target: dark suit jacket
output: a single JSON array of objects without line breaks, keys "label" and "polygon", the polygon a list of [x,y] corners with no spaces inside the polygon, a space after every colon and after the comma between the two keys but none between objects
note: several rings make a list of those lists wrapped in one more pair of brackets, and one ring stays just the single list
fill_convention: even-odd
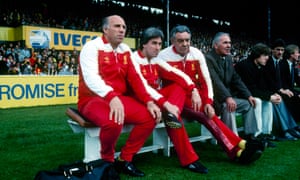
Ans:
[{"label": "dark suit jacket", "polygon": [[295,82],[298,87],[300,84],[300,77],[298,75],[298,69],[296,68],[294,68],[294,83],[292,83],[292,76],[291,76],[289,64],[287,60],[285,59],[284,59],[280,61],[280,66],[281,78],[282,88],[287,89],[289,89],[294,92],[294,94],[298,95],[299,93],[299,91],[295,90]]},{"label": "dark suit jacket", "polygon": [[235,66],[236,72],[239,74],[243,81],[251,92],[253,96],[261,98],[262,100],[269,101],[270,97],[274,93],[270,87],[268,80],[266,77],[266,73],[265,68],[264,66],[257,66],[254,62],[254,61],[249,59],[245,59],[245,60],[238,62]]},{"label": "dark suit jacket", "polygon": [[226,98],[229,97],[237,97],[247,99],[250,95],[251,97],[251,93],[243,82],[240,77],[236,72],[233,65],[232,58],[231,56],[227,56],[225,57],[226,63],[226,68],[225,70],[222,65],[223,59],[217,54],[216,54],[215,50],[211,50],[213,51],[208,52],[205,56],[207,63],[208,68],[211,76],[213,86],[214,96],[215,107],[217,111],[217,113],[220,113],[222,103],[225,102]]},{"label": "dark suit jacket", "polygon": [[280,79],[276,79],[276,72],[274,62],[272,56],[270,56],[266,64],[265,69],[266,67],[266,73],[267,71],[266,75],[268,79],[270,87],[272,90],[273,91],[279,93],[279,89],[281,89]]}]

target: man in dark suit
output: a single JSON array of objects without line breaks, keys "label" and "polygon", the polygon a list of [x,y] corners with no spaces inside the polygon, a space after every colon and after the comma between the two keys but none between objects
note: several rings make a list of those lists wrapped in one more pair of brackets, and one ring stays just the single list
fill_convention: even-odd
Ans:
[{"label": "man in dark suit", "polygon": [[280,73],[282,88],[283,89],[281,94],[284,100],[287,107],[296,121],[300,121],[300,113],[299,109],[300,103],[300,92],[296,87],[300,87],[300,78],[298,75],[298,69],[295,67],[300,55],[299,50],[299,46],[298,46],[294,44],[290,44],[286,46],[283,56],[283,59],[279,62],[280,68]]},{"label": "man in dark suit", "polygon": [[212,44],[213,49],[205,55],[209,71],[211,76],[213,87],[215,107],[218,114],[221,115],[221,118],[225,123],[230,128],[237,133],[235,114],[235,112],[242,113],[243,118],[244,122],[244,128],[246,136],[252,138],[256,136],[260,133],[259,126],[261,127],[262,122],[258,122],[258,120],[255,116],[254,108],[256,104],[256,100],[243,82],[240,77],[236,72],[233,65],[231,53],[231,39],[229,33],[220,32],[215,35]]},{"label": "man in dark suit", "polygon": [[272,52],[266,64],[266,70],[270,73],[268,74],[269,78],[271,87],[275,92],[280,93],[284,89],[281,89],[282,84],[281,86],[280,73],[279,62],[282,60],[285,46],[285,44],[284,40],[279,38],[280,39],[276,39],[271,45],[271,48]]}]

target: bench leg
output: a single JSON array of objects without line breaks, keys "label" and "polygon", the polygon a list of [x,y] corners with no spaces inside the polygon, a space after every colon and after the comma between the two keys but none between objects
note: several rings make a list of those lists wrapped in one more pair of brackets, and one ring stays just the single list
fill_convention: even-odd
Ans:
[{"label": "bench leg", "polygon": [[[165,128],[156,128],[155,130],[154,128],[153,135],[153,144],[156,145],[158,144],[159,145],[163,146],[163,154],[168,157],[170,156],[170,151],[171,143]],[[153,150],[153,153],[157,153],[158,150]]]},{"label": "bench leg", "polygon": [[212,138],[210,140],[211,144],[217,145],[217,141],[208,130],[205,126],[201,124],[201,136],[209,136]]},{"label": "bench leg", "polygon": [[98,136],[93,136],[93,137],[89,134],[87,129],[85,129],[84,136],[84,162],[88,162],[99,159],[100,158],[101,160],[101,156],[100,152],[101,148],[99,138]]}]

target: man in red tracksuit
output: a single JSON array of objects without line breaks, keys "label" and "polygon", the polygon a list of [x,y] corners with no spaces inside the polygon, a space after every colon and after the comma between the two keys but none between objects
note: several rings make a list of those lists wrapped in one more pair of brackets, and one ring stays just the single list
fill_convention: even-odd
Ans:
[{"label": "man in red tracksuit", "polygon": [[[192,83],[192,79],[180,70],[171,66],[160,58],[155,58],[160,51],[163,37],[163,33],[159,29],[150,27],[144,31],[141,38],[140,49],[134,53],[135,59],[140,64],[141,72],[151,86],[156,89],[166,98],[172,103],[177,105],[180,111],[183,111],[183,115],[189,119],[195,119],[202,123],[207,127],[227,153],[230,159],[237,159],[242,163],[249,163],[254,161],[259,158],[262,152],[263,148],[262,144],[255,142],[247,142],[239,137],[233,132],[214,114],[214,110],[211,106],[212,101],[208,94],[208,87],[201,86],[201,88],[196,84]],[[199,162],[197,162],[199,158],[195,152],[189,141],[187,133],[184,127],[177,129],[171,129],[167,127],[167,131],[173,143],[179,158],[181,165],[193,171],[202,173],[206,173],[209,171]],[[169,83],[161,88],[161,80],[168,81]],[[200,73],[196,80],[200,79],[205,80],[203,75]],[[196,64],[200,68],[198,60]],[[197,66],[191,65],[192,69]],[[201,53],[197,52],[199,56]],[[208,72],[207,69],[203,71]]]},{"label": "man in red tracksuit", "polygon": [[[195,86],[188,76],[174,68],[165,62],[161,61],[162,64],[159,64],[154,60],[152,58],[157,56],[161,47],[162,43],[163,35],[162,31],[156,28],[150,27],[144,31],[142,35],[140,45],[140,50],[134,52],[133,58],[140,64],[141,72],[147,81],[149,85],[155,89],[167,99],[171,103],[177,105],[178,113],[177,119],[181,121],[180,113],[184,105],[187,94],[193,90]],[[181,128],[171,128],[166,126],[166,129],[169,136],[174,145],[176,151],[179,157],[180,163],[183,167],[188,169],[194,172],[201,173],[207,173],[209,170],[198,161],[198,156],[194,150],[191,143],[189,141],[189,137],[183,125]],[[172,80],[176,79],[175,83],[169,85],[161,88],[160,76],[162,76]],[[200,96],[194,98],[195,101],[200,101]],[[181,74],[180,77],[177,73]],[[181,78],[183,77],[187,79]]]},{"label": "man in red tracksuit", "polygon": [[[78,110],[85,118],[101,128],[99,136],[101,144],[101,158],[108,163],[113,163],[115,160],[115,166],[119,172],[123,172],[132,176],[137,176],[141,177],[145,175],[142,171],[136,168],[132,162],[133,156],[138,152],[154,129],[156,124],[161,121],[161,111],[159,105],[168,108],[165,98],[158,94],[153,97],[153,93],[148,92],[152,89],[147,84],[140,73],[138,64],[132,60],[132,53],[129,46],[121,42],[124,38],[126,30],[126,25],[124,19],[117,15],[113,15],[103,18],[103,36],[87,42],[81,50],[79,62],[80,67],[79,76],[79,89]],[[124,123],[133,124],[134,126],[124,146],[122,147],[120,155],[116,160],[114,159],[115,147]],[[134,94],[134,96],[127,95]]]}]

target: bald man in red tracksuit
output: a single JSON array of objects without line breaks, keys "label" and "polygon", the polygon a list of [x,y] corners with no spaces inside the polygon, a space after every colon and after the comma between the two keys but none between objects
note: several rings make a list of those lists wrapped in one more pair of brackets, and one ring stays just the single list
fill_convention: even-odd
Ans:
[{"label": "bald man in red tracksuit", "polygon": [[[101,141],[101,155],[102,159],[108,162],[114,162],[115,146],[120,135],[123,125],[114,121],[109,117],[110,111],[109,104],[114,97],[118,97],[124,105],[125,118],[124,123],[134,124],[135,125],[131,132],[129,137],[121,151],[120,158],[130,163],[134,155],[138,152],[154,129],[157,122],[147,109],[146,104],[155,100],[156,103],[163,104],[165,101],[164,97],[157,95],[157,99],[153,99],[148,91],[147,84],[138,70],[139,66],[131,57],[132,53],[130,49],[126,44],[122,43],[114,50],[104,36],[87,42],[81,51],[79,62],[80,63],[79,80],[79,91],[78,108],[80,113],[86,118],[101,128],[99,137]],[[135,97],[126,95],[135,93]]]}]

